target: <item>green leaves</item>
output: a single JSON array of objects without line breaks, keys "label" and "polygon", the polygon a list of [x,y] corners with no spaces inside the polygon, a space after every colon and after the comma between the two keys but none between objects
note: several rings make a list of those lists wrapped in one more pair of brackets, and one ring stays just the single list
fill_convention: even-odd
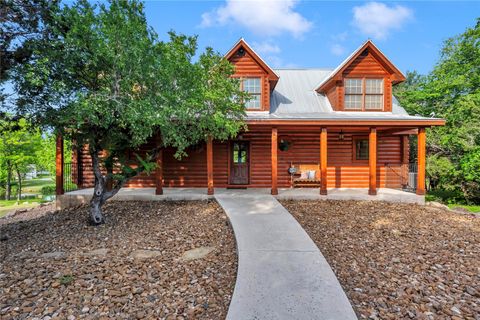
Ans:
[{"label": "green leaves", "polygon": [[[446,126],[432,128],[428,135],[427,141],[429,153],[428,164],[430,168],[427,172],[430,179],[438,182],[438,188],[462,190],[467,199],[473,194],[468,189],[480,189],[480,180],[477,156],[480,145],[480,19],[478,19],[475,27],[469,28],[462,34],[446,40],[441,51],[441,58],[431,73],[426,76],[421,76],[416,73],[407,73],[407,81],[396,88],[395,93],[403,105],[410,113],[428,116],[432,115],[446,119]],[[466,182],[470,183],[467,188]]]},{"label": "green leaves", "polygon": [[[45,27],[49,37],[38,39],[35,44],[35,54],[29,62],[18,68],[15,80],[19,95],[17,111],[29,117],[42,126],[52,128],[81,145],[88,144],[93,152],[106,151],[117,162],[121,172],[116,172],[113,178],[119,181],[141,171],[153,172],[154,168],[147,156],[133,160],[123,156],[129,149],[136,153],[140,148],[148,154],[154,154],[156,146],[145,146],[146,142],[158,133],[161,137],[162,146],[175,147],[177,157],[185,156],[189,146],[204,142],[208,136],[222,140],[235,136],[244,126],[244,109],[241,101],[247,97],[240,90],[238,80],[232,78],[233,66],[210,47],[203,52],[197,52],[197,37],[169,33],[169,41],[160,41],[156,33],[147,25],[142,3],[135,0],[114,0],[96,5],[86,0],[78,0],[72,5],[66,4],[59,9]],[[104,162],[108,158],[101,158],[102,166],[112,167],[111,163]],[[137,163],[138,169],[132,170],[133,161]]]}]

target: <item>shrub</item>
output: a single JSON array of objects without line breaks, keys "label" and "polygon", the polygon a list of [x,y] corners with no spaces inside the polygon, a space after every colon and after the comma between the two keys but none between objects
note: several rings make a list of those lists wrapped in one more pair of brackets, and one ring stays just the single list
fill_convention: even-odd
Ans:
[{"label": "shrub", "polygon": [[56,189],[54,185],[50,185],[42,187],[41,192],[42,195],[46,196],[55,194]]}]

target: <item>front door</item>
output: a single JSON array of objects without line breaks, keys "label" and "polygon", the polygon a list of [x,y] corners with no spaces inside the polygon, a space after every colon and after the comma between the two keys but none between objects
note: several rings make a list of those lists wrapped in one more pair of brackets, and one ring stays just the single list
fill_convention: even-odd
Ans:
[{"label": "front door", "polygon": [[249,184],[249,163],[250,159],[249,150],[249,141],[232,141],[230,149],[230,176],[229,180],[230,184],[240,185]]}]

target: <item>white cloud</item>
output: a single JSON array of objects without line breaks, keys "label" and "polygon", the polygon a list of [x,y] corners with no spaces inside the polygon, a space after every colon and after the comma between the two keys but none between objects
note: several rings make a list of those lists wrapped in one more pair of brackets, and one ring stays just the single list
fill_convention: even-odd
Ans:
[{"label": "white cloud", "polygon": [[352,25],[358,29],[362,33],[372,38],[381,40],[387,38],[389,34],[392,30],[399,29],[403,26],[403,24],[413,17],[413,13],[411,9],[400,5],[392,6],[390,7],[383,3],[375,2],[370,2],[361,6],[357,6],[353,8],[354,15]]},{"label": "white cloud", "polygon": [[265,60],[270,67],[275,68],[281,68],[285,69],[292,68],[298,68],[298,65],[293,63],[288,63],[284,61],[281,57],[273,55],[271,55],[265,57]]},{"label": "white cloud", "polygon": [[345,51],[345,49],[342,45],[338,44],[334,44],[330,47],[330,51],[335,55],[339,56],[344,55]]},{"label": "white cloud", "polygon": [[273,36],[281,34],[285,32],[291,33],[294,37],[300,37],[312,27],[312,23],[294,10],[299,0],[226,0],[225,5],[219,7],[210,12],[202,13],[202,18],[201,27],[208,27],[216,25],[236,24],[244,27],[256,34],[268,36]]},{"label": "white cloud", "polygon": [[270,42],[266,41],[264,42],[256,42],[252,43],[252,46],[255,51],[260,54],[275,54],[280,53],[281,50],[279,46]]}]

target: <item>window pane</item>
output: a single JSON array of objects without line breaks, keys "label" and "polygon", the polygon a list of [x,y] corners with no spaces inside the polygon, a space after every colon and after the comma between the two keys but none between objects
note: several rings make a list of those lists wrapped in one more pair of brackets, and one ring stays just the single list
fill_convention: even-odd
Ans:
[{"label": "window pane", "polygon": [[369,150],[368,146],[369,144],[367,139],[363,139],[365,140],[356,140],[356,160],[368,160]]},{"label": "window pane", "polygon": [[366,79],[366,93],[369,94],[383,94],[383,79]]},{"label": "window pane", "polygon": [[259,94],[254,94],[256,95],[251,95],[250,100],[248,100],[245,104],[246,108],[251,109],[260,109],[261,105],[260,104],[260,99],[261,95]]},{"label": "window pane", "polygon": [[345,93],[348,94],[362,94],[363,92],[362,79],[346,79],[345,82]]},{"label": "window pane", "polygon": [[245,92],[254,93],[260,93],[260,78],[247,78],[243,80],[243,89]]},{"label": "window pane", "polygon": [[383,109],[383,95],[366,95],[365,100],[365,109]]},{"label": "window pane", "polygon": [[362,107],[362,96],[360,95],[347,95],[349,94],[345,95],[345,109],[361,109]]}]

